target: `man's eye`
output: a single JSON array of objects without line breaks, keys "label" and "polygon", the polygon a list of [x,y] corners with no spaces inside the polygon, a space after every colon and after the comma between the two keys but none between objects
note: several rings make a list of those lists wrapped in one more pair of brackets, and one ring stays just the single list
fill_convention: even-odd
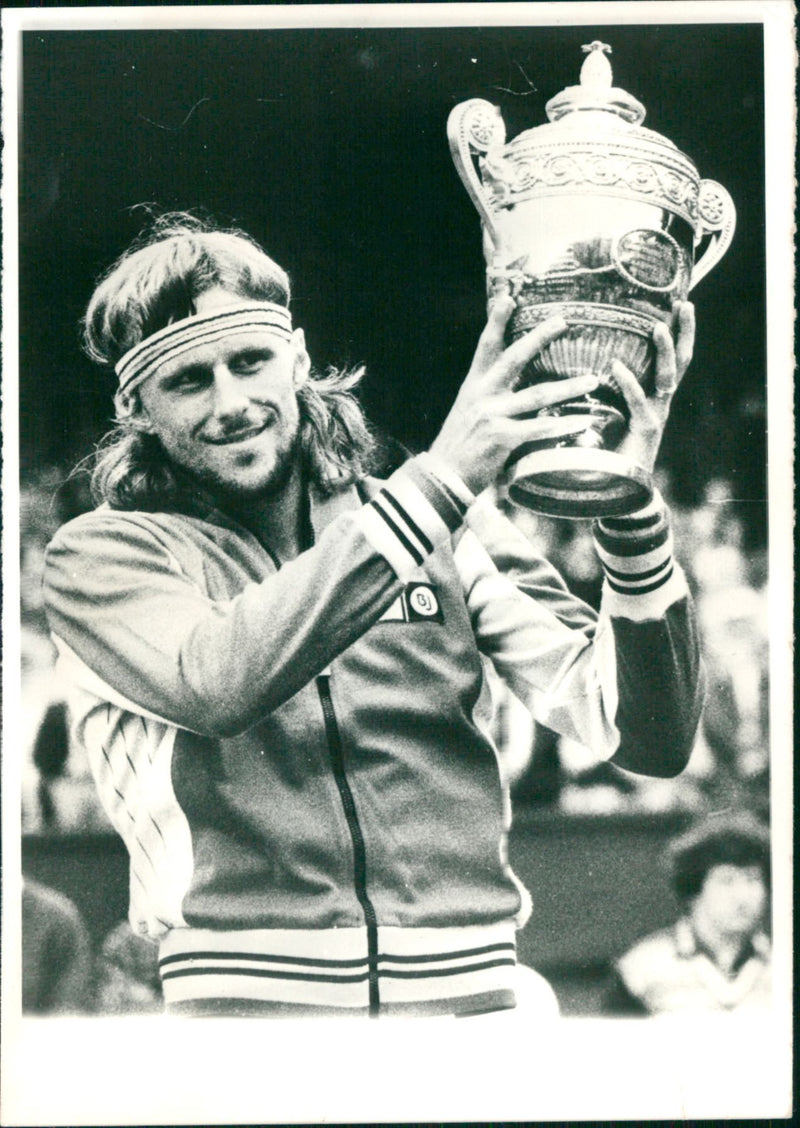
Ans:
[{"label": "man's eye", "polygon": [[201,387],[208,382],[208,378],[203,372],[191,369],[177,373],[167,381],[167,390],[176,390],[180,391],[193,390]]},{"label": "man's eye", "polygon": [[270,359],[271,353],[265,350],[255,350],[238,354],[231,367],[238,371],[243,372],[252,371],[258,368]]}]

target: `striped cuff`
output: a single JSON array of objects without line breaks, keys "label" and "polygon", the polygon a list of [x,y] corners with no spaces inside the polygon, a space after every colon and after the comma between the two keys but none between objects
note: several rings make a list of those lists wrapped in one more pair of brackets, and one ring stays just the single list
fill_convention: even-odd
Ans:
[{"label": "striped cuff", "polygon": [[[361,512],[362,528],[373,548],[383,556],[401,580],[409,577],[434,549],[460,526],[466,513],[468,502],[435,474],[428,470],[420,457],[406,463],[394,473]],[[461,483],[462,493],[467,488]]]},{"label": "striped cuff", "polygon": [[455,471],[443,460],[428,450],[417,456],[416,460],[428,473],[433,475],[441,486],[459,501],[468,507],[476,500],[475,496]]},{"label": "striped cuff", "polygon": [[672,602],[686,594],[687,589],[683,574],[673,559],[673,543],[667,508],[657,492],[652,501],[644,508],[626,517],[606,518],[596,521],[593,528],[595,543],[605,574],[609,594],[608,607],[611,613],[637,619],[659,617]]}]

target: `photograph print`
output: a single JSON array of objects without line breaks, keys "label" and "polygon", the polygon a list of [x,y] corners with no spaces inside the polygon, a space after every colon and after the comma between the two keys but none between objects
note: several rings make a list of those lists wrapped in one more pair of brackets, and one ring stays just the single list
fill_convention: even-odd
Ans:
[{"label": "photograph print", "polygon": [[[775,608],[791,599],[791,167],[793,102],[790,5],[533,4],[166,8],[5,11],[4,116],[4,932],[3,937],[4,1123],[245,1123],[790,1115],[791,677],[787,620]],[[125,1072],[112,1047],[139,1054],[152,1083],[124,1106],[114,1094]],[[222,1057],[242,1084],[225,1086],[196,1064]],[[364,1091],[352,1094],[351,1055],[371,1064]],[[566,1062],[588,1056],[587,1084],[576,1092]],[[623,1061],[630,1088],[611,1084]]]}]

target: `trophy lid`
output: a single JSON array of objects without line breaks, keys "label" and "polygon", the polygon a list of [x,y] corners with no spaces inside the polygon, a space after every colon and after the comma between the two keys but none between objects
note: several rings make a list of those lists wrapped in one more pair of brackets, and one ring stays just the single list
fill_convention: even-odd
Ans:
[{"label": "trophy lid", "polygon": [[607,56],[611,53],[611,47],[598,39],[581,47],[587,55],[581,68],[580,85],[567,87],[548,101],[545,108],[550,122],[556,122],[570,114],[582,111],[597,111],[613,114],[633,126],[640,125],[646,114],[644,106],[629,93],[612,85],[612,69]]}]

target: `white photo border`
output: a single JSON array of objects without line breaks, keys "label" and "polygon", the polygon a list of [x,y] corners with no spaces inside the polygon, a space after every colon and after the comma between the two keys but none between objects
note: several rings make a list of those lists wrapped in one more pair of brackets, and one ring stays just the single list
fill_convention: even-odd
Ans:
[{"label": "white photo border", "polygon": [[424,1028],[399,1022],[376,1026],[343,1020],[271,1024],[223,1020],[194,1023],[173,1019],[20,1019],[19,972],[20,821],[16,801],[3,804],[3,1053],[1,1123],[6,1124],[134,1124],[448,1122],[635,1119],[780,1118],[791,1115],[792,1033],[792,680],[794,368],[794,6],[787,0],[697,0],[693,2],[573,3],[356,4],[6,9],[3,13],[3,462],[4,695],[3,788],[6,797],[19,795],[19,766],[14,759],[14,702],[19,701],[18,562],[17,276],[18,270],[16,175],[19,45],[22,31],[150,28],[355,27],[667,23],[761,23],[766,55],[768,441],[772,771],[776,1000],[773,1016],[761,1024],[659,1021],[649,1024],[576,1019],[512,1044],[500,1024],[488,1044],[465,1023],[434,1020]]}]

